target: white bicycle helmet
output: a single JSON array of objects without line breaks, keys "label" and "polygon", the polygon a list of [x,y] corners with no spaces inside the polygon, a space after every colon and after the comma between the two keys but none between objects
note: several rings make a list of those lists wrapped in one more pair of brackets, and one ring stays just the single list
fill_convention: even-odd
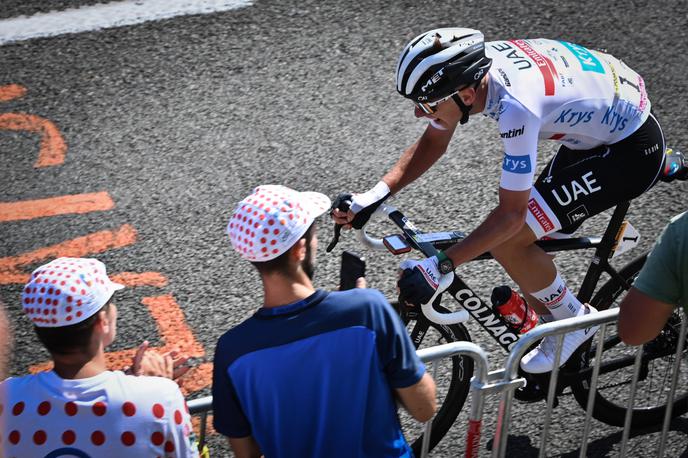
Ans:
[{"label": "white bicycle helmet", "polygon": [[[492,60],[485,56],[483,34],[477,30],[466,28],[440,28],[423,33],[412,40],[401,53],[397,67],[396,81],[398,93],[418,103],[431,103],[452,95],[459,86],[478,84],[490,68]],[[471,109],[460,103],[464,118],[462,124],[467,120],[467,111]],[[454,97],[459,104],[460,97]]]}]

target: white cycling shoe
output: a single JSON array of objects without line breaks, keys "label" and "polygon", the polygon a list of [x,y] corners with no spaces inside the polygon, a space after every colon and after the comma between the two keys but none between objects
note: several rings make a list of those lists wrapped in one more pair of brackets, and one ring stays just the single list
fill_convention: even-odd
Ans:
[{"label": "white cycling shoe", "polygon": [[[520,367],[526,372],[531,373],[544,373],[552,371],[556,354],[557,339],[557,335],[545,337],[537,347],[523,357],[520,363]],[[560,366],[564,364],[576,350],[595,334],[600,326],[591,326],[591,327],[570,332],[565,335],[560,360]],[[598,313],[595,308],[584,303],[579,316],[586,315],[590,313]]]}]

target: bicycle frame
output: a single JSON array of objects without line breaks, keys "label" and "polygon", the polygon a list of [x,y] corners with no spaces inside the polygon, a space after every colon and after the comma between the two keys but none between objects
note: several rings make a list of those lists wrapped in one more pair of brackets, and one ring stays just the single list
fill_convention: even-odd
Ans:
[{"label": "bicycle frame", "polygon": [[[596,248],[577,297],[582,302],[589,302],[601,275],[604,271],[626,288],[631,288],[610,264],[609,259],[616,245],[616,240],[631,202],[623,202],[617,205],[602,237],[582,237],[559,240],[542,240],[535,243],[547,252],[555,252]],[[511,330],[501,315],[495,313],[458,275],[454,275],[454,279],[446,291],[466,310],[505,351],[509,352],[519,339],[519,334]],[[459,232],[448,233],[447,237],[436,237],[431,241],[424,241],[423,234],[404,214],[395,208],[387,205],[381,205],[375,214],[388,216],[402,232],[405,239],[412,247],[428,257],[436,255],[438,250],[447,248],[455,243],[454,239],[450,239],[449,234],[455,235]],[[381,239],[371,238],[364,229],[358,231],[359,238],[363,244],[377,250],[385,249]],[[414,310],[407,311],[416,320],[424,319],[429,320],[425,315]],[[418,339],[422,339],[424,331],[421,329],[412,333],[411,338],[416,344]],[[493,258],[489,253],[485,253],[468,262]],[[433,307],[439,305],[442,295],[438,295],[432,303]]]}]

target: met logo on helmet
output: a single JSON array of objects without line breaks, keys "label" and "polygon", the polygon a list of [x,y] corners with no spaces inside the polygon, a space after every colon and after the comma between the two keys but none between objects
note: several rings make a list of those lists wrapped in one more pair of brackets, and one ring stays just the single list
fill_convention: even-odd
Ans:
[{"label": "met logo on helmet", "polygon": [[421,91],[426,93],[427,88],[435,84],[440,80],[444,73],[444,69],[440,69],[439,71],[435,73],[432,77],[428,79],[426,83],[421,87]]}]

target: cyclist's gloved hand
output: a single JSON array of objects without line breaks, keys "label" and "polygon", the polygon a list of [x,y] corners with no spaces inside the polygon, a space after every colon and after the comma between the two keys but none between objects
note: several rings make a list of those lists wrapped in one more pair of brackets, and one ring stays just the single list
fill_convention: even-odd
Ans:
[{"label": "cyclist's gloved hand", "polygon": [[391,194],[389,187],[385,182],[381,181],[372,188],[363,194],[356,194],[352,196],[350,211],[355,214],[350,223],[354,229],[361,229],[368,221],[370,217],[377,209]]},{"label": "cyclist's gloved hand", "polygon": [[[438,258],[435,256],[420,261],[412,260],[406,260],[401,262],[399,267],[402,271],[401,276],[397,284],[399,288],[399,302],[408,304],[419,305],[429,302],[432,297],[440,286],[440,281],[441,275],[438,268]],[[452,272],[446,275],[453,275]],[[446,287],[441,289],[442,292]]]}]

